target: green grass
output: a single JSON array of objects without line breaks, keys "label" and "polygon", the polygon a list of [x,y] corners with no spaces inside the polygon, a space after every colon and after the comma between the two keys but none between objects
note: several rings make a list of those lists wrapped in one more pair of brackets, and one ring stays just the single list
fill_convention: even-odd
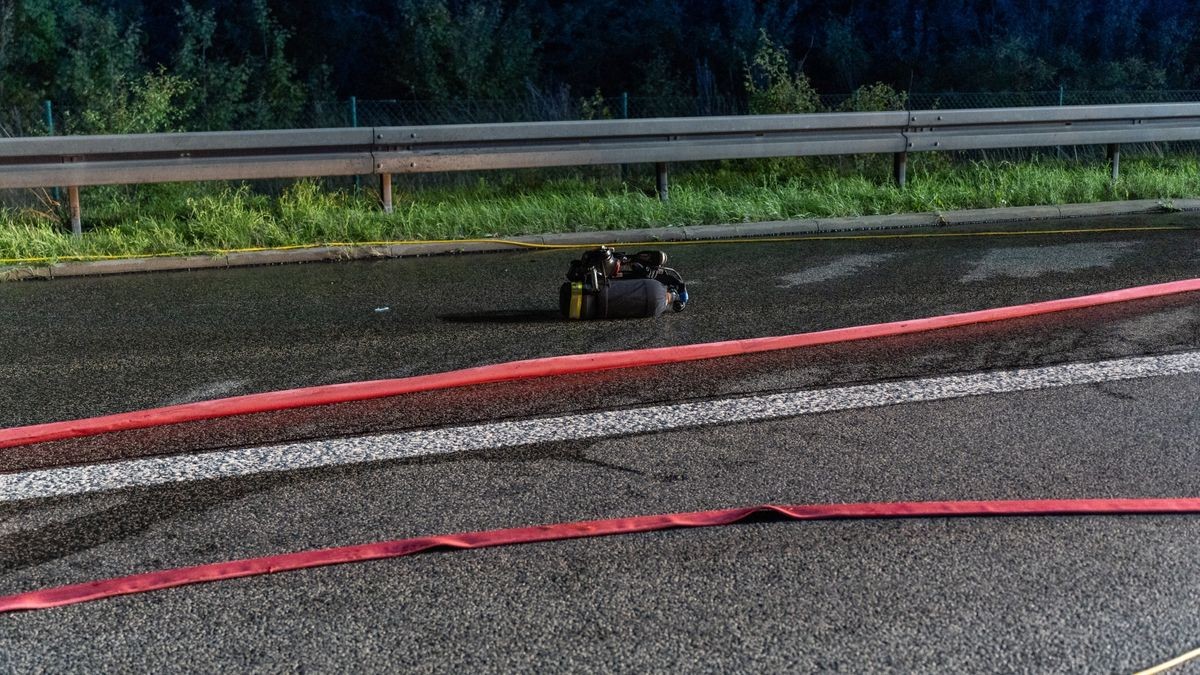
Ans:
[{"label": "green grass", "polygon": [[306,180],[285,188],[277,198],[255,193],[246,187],[219,183],[93,188],[83,190],[84,237],[74,239],[62,221],[61,207],[10,209],[0,212],[0,259],[193,253],[218,250],[347,242],[494,237],[553,232],[603,230],[993,207],[1200,196],[1200,160],[1184,157],[1129,159],[1123,163],[1121,180],[1111,186],[1105,164],[1049,160],[951,163],[945,157],[920,155],[911,162],[908,188],[892,186],[884,159],[780,160],[716,164],[672,175],[671,202],[662,204],[652,195],[652,178],[644,169],[628,181],[620,181],[611,173],[588,178],[545,178],[544,174],[524,172],[496,173],[467,186],[396,191],[394,214],[383,215],[370,191],[328,190]]}]

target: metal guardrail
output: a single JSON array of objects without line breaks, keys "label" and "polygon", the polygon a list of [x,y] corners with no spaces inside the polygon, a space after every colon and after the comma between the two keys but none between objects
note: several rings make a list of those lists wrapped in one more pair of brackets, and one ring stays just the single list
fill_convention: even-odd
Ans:
[{"label": "metal guardrail", "polygon": [[309,130],[41,137],[0,139],[0,188],[13,188],[253,179],[364,174],[372,173],[372,129]]},{"label": "metal guardrail", "polygon": [[1200,103],[1153,104],[845,113],[393,127],[0,139],[0,189],[68,186],[74,231],[80,232],[78,187],[92,185],[379,174],[384,208],[390,211],[392,174],[637,163],[656,163],[660,198],[667,196],[667,165],[672,162],[816,155],[893,154],[895,181],[904,185],[908,152],[1076,145],[1107,145],[1115,180],[1121,143],[1200,140]]}]

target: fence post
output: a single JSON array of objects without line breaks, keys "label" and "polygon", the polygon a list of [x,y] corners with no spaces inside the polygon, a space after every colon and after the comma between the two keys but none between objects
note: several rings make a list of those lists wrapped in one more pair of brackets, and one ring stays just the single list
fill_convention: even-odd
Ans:
[{"label": "fence post", "polygon": [[52,104],[51,100],[44,100],[44,116],[48,135],[55,135],[55,129]]},{"label": "fence post", "polygon": [[897,186],[901,188],[906,187],[907,152],[898,152],[893,154],[893,178]]},{"label": "fence post", "polygon": [[1111,181],[1115,183],[1119,177],[1120,153],[1120,144],[1112,143],[1107,146],[1107,157],[1110,164],[1111,172]]},{"label": "fence post", "polygon": [[[355,96],[351,95],[349,99],[350,126],[356,128],[358,127],[357,101]],[[361,177],[355,174],[354,181],[355,193],[359,192],[361,188]]]},{"label": "fence post", "polygon": [[[78,186],[68,186],[69,215],[73,236],[78,237],[82,235],[80,199]],[[48,134],[54,135],[55,131],[52,102],[48,98],[43,105]],[[62,198],[58,186],[52,189],[53,198],[57,202]]]},{"label": "fence post", "polygon": [[[52,101],[48,99],[44,101],[44,114],[47,130],[47,134],[51,136],[55,135],[55,126],[54,122]],[[52,190],[53,199],[58,203],[61,199],[61,195],[59,187],[54,187]]]},{"label": "fence post", "polygon": [[[1065,95],[1065,85],[1060,82],[1059,91],[1058,102],[1058,106],[1061,107],[1064,105]],[[1063,148],[1061,145],[1055,147],[1056,153],[1060,158],[1064,156]]]},{"label": "fence post", "polygon": [[668,182],[668,172],[667,163],[662,162],[655,163],[657,179],[656,183],[657,189],[657,193],[660,201],[665,202],[669,201]]},{"label": "fence post", "polygon": [[[622,119],[628,119],[628,92],[623,91],[621,95],[621,115]],[[627,173],[627,164],[621,164],[619,168],[620,178],[623,183],[626,179]]]}]

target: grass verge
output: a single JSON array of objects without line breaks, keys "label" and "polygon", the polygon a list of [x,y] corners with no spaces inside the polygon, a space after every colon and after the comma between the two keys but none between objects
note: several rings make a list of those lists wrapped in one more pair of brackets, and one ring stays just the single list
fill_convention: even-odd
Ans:
[{"label": "grass verge", "polygon": [[72,238],[57,209],[10,208],[0,212],[0,260],[183,254],[332,243],[515,236],[525,234],[687,225],[1137,199],[1173,199],[1200,195],[1200,161],[1187,157],[1155,157],[1126,160],[1120,181],[1110,185],[1105,164],[1046,159],[1017,162],[952,162],[941,156],[921,156],[911,167],[908,187],[900,190],[890,183],[886,165],[876,159],[780,160],[723,163],[673,175],[669,203],[656,200],[648,171],[624,182],[614,177],[547,179],[536,174],[495,174],[468,186],[397,190],[395,214],[381,213],[370,191],[328,190],[309,180],[293,184],[274,197],[254,192],[246,186],[217,183],[92,188],[83,190],[84,237]]}]

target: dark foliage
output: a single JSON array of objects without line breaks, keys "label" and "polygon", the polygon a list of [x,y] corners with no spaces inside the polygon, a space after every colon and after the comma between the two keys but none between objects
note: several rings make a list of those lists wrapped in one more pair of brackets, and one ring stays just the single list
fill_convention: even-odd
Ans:
[{"label": "dark foliage", "polygon": [[878,81],[904,92],[1120,89],[1200,88],[1200,4],[1190,0],[726,0],[587,0],[193,0],[178,3],[147,0],[0,0],[0,110],[35,110],[44,98],[75,114],[68,121],[79,129],[214,128],[289,124],[305,104],[334,99],[512,100],[567,95],[573,98],[629,92],[633,97],[728,97],[747,101],[747,74],[762,35],[785,51],[790,67],[818,92],[850,92]]}]

